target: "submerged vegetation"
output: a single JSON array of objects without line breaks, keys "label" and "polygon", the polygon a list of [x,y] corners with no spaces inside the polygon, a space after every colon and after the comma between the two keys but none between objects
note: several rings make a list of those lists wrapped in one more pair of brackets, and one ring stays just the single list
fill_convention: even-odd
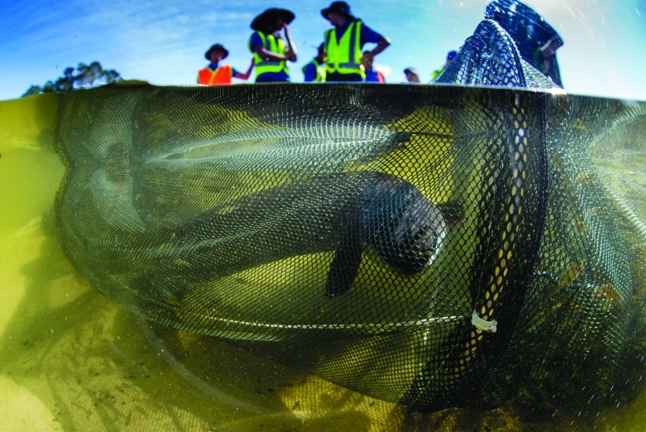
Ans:
[{"label": "submerged vegetation", "polygon": [[81,88],[89,88],[124,80],[115,69],[104,69],[98,61],[94,61],[89,65],[81,63],[75,68],[69,67],[64,70],[63,75],[55,81],[47,81],[43,86],[35,85],[30,86],[28,90],[20,97],[24,97],[43,93],[68,91]]}]

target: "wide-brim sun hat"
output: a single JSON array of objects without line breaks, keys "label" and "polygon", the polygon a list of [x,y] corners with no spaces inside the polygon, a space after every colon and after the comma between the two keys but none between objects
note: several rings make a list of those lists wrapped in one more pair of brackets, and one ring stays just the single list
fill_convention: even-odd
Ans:
[{"label": "wide-brim sun hat", "polygon": [[205,54],[205,58],[210,61],[211,59],[210,57],[213,51],[218,50],[223,51],[224,55],[222,59],[226,58],[229,54],[228,50],[218,43],[212,46],[209,49]]},{"label": "wide-brim sun hat", "polygon": [[251,29],[258,31],[264,31],[272,27],[275,23],[278,18],[282,18],[288,25],[293,21],[295,17],[294,13],[285,9],[271,8],[266,10],[255,18],[254,19],[251,24]]},{"label": "wide-brim sun hat", "polygon": [[343,14],[350,19],[353,20],[356,18],[351,14],[350,7],[346,2],[341,1],[337,1],[332,3],[329,7],[321,10],[321,15],[326,19],[329,12],[338,12]]}]

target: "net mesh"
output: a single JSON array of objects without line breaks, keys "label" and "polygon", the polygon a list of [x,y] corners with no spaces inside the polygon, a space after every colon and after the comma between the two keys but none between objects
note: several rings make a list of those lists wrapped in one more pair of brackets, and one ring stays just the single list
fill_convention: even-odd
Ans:
[{"label": "net mesh", "polygon": [[485,19],[479,24],[471,37],[467,38],[458,55],[447,67],[437,82],[467,85],[488,85],[508,87],[537,88],[545,88],[562,87],[559,68],[555,53],[542,53],[552,42],[557,50],[563,43],[557,32],[532,9],[520,2],[513,0],[495,0],[487,5],[485,12]]},{"label": "net mesh", "polygon": [[520,91],[453,87],[277,86],[177,89],[100,90],[90,99],[74,94],[62,98],[59,143],[69,170],[57,204],[62,242],[71,261],[99,290],[147,319],[186,330],[230,339],[308,369],[328,379],[367,394],[430,411],[450,406],[494,407],[515,395],[534,409],[565,403],[579,405],[613,396],[610,387],[626,374],[626,362],[639,362],[642,351],[643,275],[639,255],[645,240],[637,222],[621,222],[620,212],[590,157],[597,136],[607,134],[611,124],[642,124],[644,106],[627,107],[618,102]]},{"label": "net mesh", "polygon": [[[549,413],[561,409],[596,412],[602,406],[623,401],[639,381],[644,368],[644,258],[646,224],[601,160],[644,142],[645,105],[535,91],[454,86],[358,86],[337,84],[241,86],[212,88],[113,87],[61,96],[57,144],[68,170],[56,204],[61,241],[70,260],[97,289],[146,319],[185,330],[220,337],[292,364],[359,392],[426,411],[465,406],[492,408],[510,400],[529,411]],[[484,21],[474,35],[442,78],[465,84],[528,86],[533,74],[496,22]],[[487,56],[493,46],[499,55]]]}]

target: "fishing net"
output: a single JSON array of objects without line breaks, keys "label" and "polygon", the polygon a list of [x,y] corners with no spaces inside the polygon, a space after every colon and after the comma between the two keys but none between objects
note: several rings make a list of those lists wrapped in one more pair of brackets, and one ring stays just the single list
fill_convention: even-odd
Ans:
[{"label": "fishing net", "polygon": [[[495,408],[509,400],[528,411],[550,413],[558,409],[595,413],[605,405],[622,403],[636,389],[644,370],[644,257],[646,226],[633,198],[612,173],[612,157],[642,151],[646,127],[646,105],[555,94],[551,92],[457,86],[367,86],[335,85],[276,85],[199,88],[112,87],[60,96],[57,145],[68,170],[57,200],[59,235],[68,258],[95,288],[142,317],[175,328],[222,338],[365,394],[429,412],[451,407]],[[488,73],[494,85],[526,85],[531,79],[512,45],[466,43],[455,63],[462,84],[483,84]],[[486,20],[491,40],[506,40],[496,24]],[[493,45],[501,52],[497,60],[485,55]]]},{"label": "fishing net", "polygon": [[473,35],[467,39],[456,57],[437,80],[438,83],[443,83],[469,85],[483,85],[507,87],[534,88],[548,89],[556,87],[553,82],[522,58],[514,41],[508,33],[496,22],[492,20],[483,20],[477,27]]},{"label": "fishing net", "polygon": [[563,45],[563,40],[553,27],[549,24],[534,10],[521,2],[514,0],[494,0],[485,7],[485,19],[497,22],[509,35],[513,40],[523,60],[530,64],[533,68],[543,73],[556,85],[563,87],[555,51]]},{"label": "fishing net", "polygon": [[615,101],[512,90],[457,87],[339,86],[276,85],[251,87],[106,89],[62,97],[58,144],[69,169],[57,203],[61,240],[69,258],[97,289],[147,319],[186,330],[233,340],[366,394],[431,411],[451,406],[494,407],[515,396],[533,408],[563,404],[587,407],[616,396],[611,386],[638,380],[643,348],[643,233],[638,215],[626,219],[590,157],[595,138],[614,129],[644,131],[644,105],[627,106]]},{"label": "fishing net", "polygon": [[555,30],[535,11],[522,3],[514,0],[495,0],[487,5],[485,12],[485,19],[479,24],[471,37],[467,38],[458,55],[448,66],[437,82],[467,85],[486,85],[529,88],[550,88],[563,86],[555,51],[563,45],[563,41]]}]

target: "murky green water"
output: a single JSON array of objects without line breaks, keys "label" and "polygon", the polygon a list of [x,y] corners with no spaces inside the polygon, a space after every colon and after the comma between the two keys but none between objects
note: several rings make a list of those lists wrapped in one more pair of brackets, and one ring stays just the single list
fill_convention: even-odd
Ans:
[{"label": "murky green water", "polygon": [[[539,420],[524,418],[507,406],[493,411],[450,409],[427,415],[411,412],[402,406],[376,400],[251,353],[220,340],[148,324],[99,293],[72,267],[60,247],[54,213],[54,202],[65,168],[53,148],[57,114],[57,100],[52,95],[0,103],[0,309],[0,423],[3,430],[236,430],[340,430],[363,431],[402,430],[577,430],[640,431],[646,429],[646,395],[643,391],[634,402],[601,412],[596,418],[558,417]],[[646,218],[646,137],[636,130],[622,154],[605,154],[600,144],[595,158],[601,178],[627,202],[638,224]]]}]

